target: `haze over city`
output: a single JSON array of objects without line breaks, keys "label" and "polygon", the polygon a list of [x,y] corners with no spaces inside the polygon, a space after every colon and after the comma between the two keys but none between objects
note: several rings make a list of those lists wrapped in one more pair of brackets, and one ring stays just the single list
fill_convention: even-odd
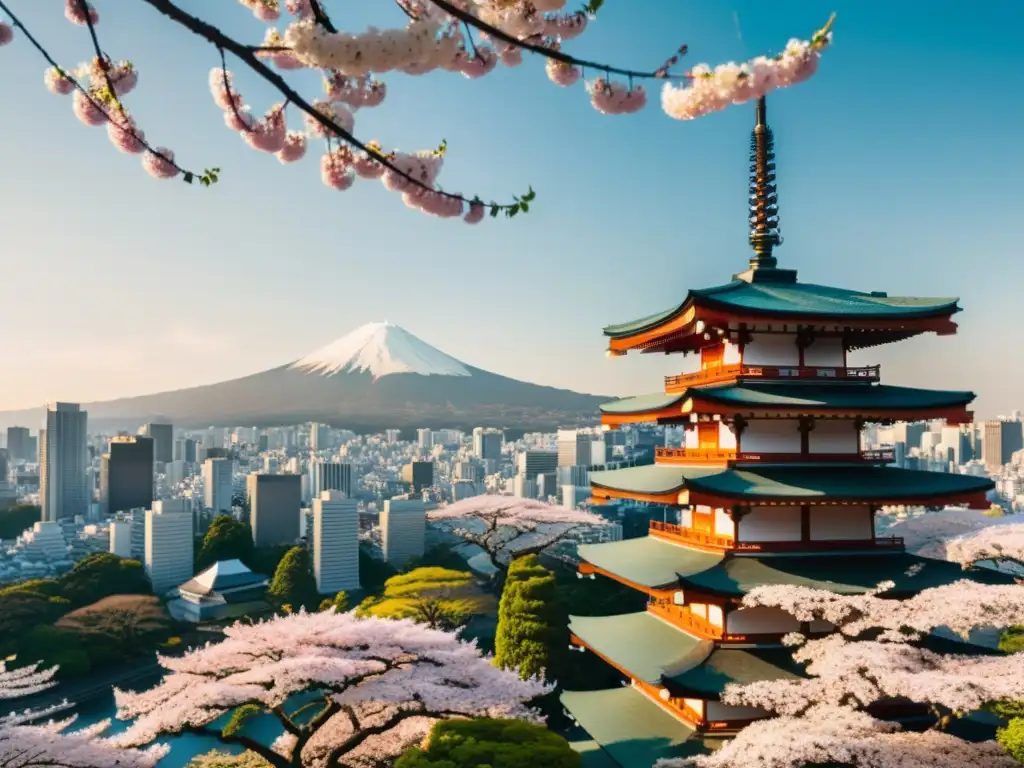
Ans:
[{"label": "haze over city", "polygon": [[[32,104],[31,113],[5,123],[4,173],[0,176],[7,297],[3,352],[11,375],[0,378],[0,409],[27,408],[58,399],[83,402],[211,383],[286,364],[370,321],[391,320],[466,364],[531,382],[605,394],[647,393],[660,374],[678,372],[679,360],[655,355],[625,364],[602,357],[601,327],[679,303],[687,286],[720,284],[746,264],[746,144],[751,112],[739,108],[686,124],[664,119],[656,108],[618,119],[596,115],[583,95],[554,88],[531,65],[497,72],[481,83],[440,75],[389,81],[391,105],[361,117],[361,133],[409,150],[448,141],[444,186],[501,200],[532,185],[539,195],[530,215],[475,230],[405,213],[397,199],[368,184],[339,194],[324,190],[310,164],[281,169],[274,159],[254,153],[223,127],[205,85],[217,53],[184,31],[158,24],[144,3],[131,3],[104,22],[110,39],[127,40],[146,86],[132,96],[132,108],[156,138],[194,166],[221,166],[223,180],[210,191],[152,182],[128,159],[109,151],[105,135],[84,133],[61,100],[47,97],[37,77],[14,78],[5,85],[8,104]],[[836,9],[844,42],[829,53],[828,74],[772,98],[769,110],[777,135],[783,266],[799,268],[801,280],[900,294],[962,297],[959,334],[857,353],[854,362],[883,364],[887,381],[976,390],[979,419],[1016,409],[1024,367],[1003,331],[1024,321],[1018,295],[1024,268],[1015,256],[1016,170],[1024,166],[1024,150],[1016,136],[1024,105],[1006,95],[1006,79],[1019,61],[1024,5],[1009,0],[982,4],[893,2],[881,4],[683,4],[639,10],[612,2],[573,49],[580,56],[654,67],[661,52],[689,42],[688,64],[738,59],[780,48],[790,36],[808,34]],[[72,25],[46,27],[44,43],[70,62],[88,56],[88,40]],[[40,71],[40,61],[28,46],[9,46],[3,55],[11,70]],[[255,106],[270,103],[269,92],[240,72],[238,85]],[[238,23],[235,3],[209,9],[210,21]],[[19,9],[29,25],[48,14],[44,3]],[[346,8],[347,24],[370,23],[370,9]]]}]

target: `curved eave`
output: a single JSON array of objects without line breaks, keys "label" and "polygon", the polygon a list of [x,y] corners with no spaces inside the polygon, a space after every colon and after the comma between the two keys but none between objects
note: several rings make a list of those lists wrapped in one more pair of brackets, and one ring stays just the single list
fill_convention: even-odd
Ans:
[{"label": "curved eave", "polygon": [[[807,416],[826,419],[831,418],[860,419],[869,422],[923,421],[942,420],[951,425],[973,423],[973,412],[966,407],[969,402],[948,406],[939,406],[923,408],[864,406],[848,408],[838,408],[812,404],[804,405],[741,404],[729,403],[704,396],[697,390],[690,390],[691,396],[678,408],[664,410],[632,416],[638,421],[657,421],[661,423],[670,423],[692,413],[730,417],[742,416],[749,419],[792,418],[799,416]],[[631,423],[623,421],[622,416],[616,424]]]},{"label": "curved eave", "polygon": [[677,412],[679,403],[686,397],[686,393],[672,394],[658,393],[619,399],[599,406],[602,417],[607,416],[611,418],[627,417],[644,418],[649,421],[658,418],[657,414]]}]

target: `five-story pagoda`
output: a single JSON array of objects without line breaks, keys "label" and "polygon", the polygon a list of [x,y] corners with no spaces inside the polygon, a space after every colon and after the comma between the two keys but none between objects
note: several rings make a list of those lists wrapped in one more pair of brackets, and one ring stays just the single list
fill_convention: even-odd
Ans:
[{"label": "five-story pagoda", "polygon": [[[894,297],[882,292],[865,293],[798,281],[796,271],[779,267],[773,251],[779,243],[774,156],[764,98],[758,101],[751,148],[749,268],[722,286],[690,291],[682,303],[666,311],[604,330],[612,357],[634,350],[647,353],[692,353],[701,357],[698,371],[665,378],[663,392],[615,401],[600,408],[606,428],[642,422],[685,425],[685,447],[656,449],[655,464],[590,474],[594,501],[624,498],[679,507],[679,524],[652,522],[648,537],[580,547],[580,573],[608,577],[648,595],[647,611],[607,617],[570,617],[572,644],[595,653],[623,674],[624,686],[613,690],[563,693],[562,704],[590,738],[575,743],[593,764],[646,768],[660,758],[694,753],[767,713],[720,703],[725,684],[789,678],[802,673],[780,641],[787,632],[828,633],[829,624],[805,626],[780,609],[741,607],[742,596],[756,585],[795,584],[846,593],[864,592],[887,580],[897,585],[885,595],[900,598],[965,577],[958,565],[907,555],[900,538],[876,536],[875,514],[882,505],[964,505],[986,509],[987,478],[890,468],[890,452],[860,450],[863,424],[942,419],[951,424],[970,423],[972,392],[927,390],[879,384],[879,366],[850,367],[847,353],[927,333],[954,334],[957,299]],[[990,571],[974,577],[1002,582],[1003,575]]]}]

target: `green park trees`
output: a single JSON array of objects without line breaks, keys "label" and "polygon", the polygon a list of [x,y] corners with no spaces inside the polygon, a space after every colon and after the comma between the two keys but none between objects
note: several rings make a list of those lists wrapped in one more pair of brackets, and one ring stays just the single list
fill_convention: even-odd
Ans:
[{"label": "green park trees", "polygon": [[546,679],[550,677],[549,671],[567,645],[567,632],[554,575],[542,566],[537,555],[532,554],[512,560],[507,573],[499,605],[496,643],[495,664],[506,669],[517,668],[523,678],[538,676]]},{"label": "green park trees", "polygon": [[389,618],[409,618],[435,629],[451,630],[464,626],[471,617],[489,610],[494,604],[493,598],[477,587],[470,572],[437,567],[423,567],[391,577],[385,582],[382,594],[365,600],[358,609],[358,614]]},{"label": "green park trees", "polygon": [[202,571],[220,561],[238,559],[248,567],[253,568],[254,545],[251,528],[248,523],[242,522],[229,515],[220,515],[213,520],[203,539],[197,553],[195,567],[197,572]]},{"label": "green park trees", "polygon": [[289,610],[296,611],[300,609],[315,610],[319,607],[320,600],[308,550],[301,546],[295,546],[288,550],[278,565],[268,591],[268,597],[279,608],[284,609],[287,605]]},{"label": "green park trees", "polygon": [[411,749],[395,763],[395,768],[520,768],[525,765],[534,768],[580,768],[581,759],[564,738],[541,726],[518,720],[480,718],[471,720],[454,720],[442,721],[433,726],[424,746]]}]

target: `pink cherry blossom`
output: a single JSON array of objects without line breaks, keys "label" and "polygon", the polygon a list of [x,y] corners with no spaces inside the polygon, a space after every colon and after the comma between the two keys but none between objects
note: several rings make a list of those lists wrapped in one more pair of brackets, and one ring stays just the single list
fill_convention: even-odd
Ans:
[{"label": "pink cherry blossom", "polygon": [[588,85],[592,104],[597,110],[605,114],[629,114],[638,111],[647,104],[647,94],[643,87],[639,85],[629,88],[619,83],[609,81],[604,78],[598,78]]},{"label": "pink cherry blossom", "polygon": [[304,19],[311,18],[313,14],[309,0],[284,0],[288,13],[300,19]]},{"label": "pink cherry blossom", "polygon": [[165,148],[156,148],[155,151],[146,151],[143,156],[142,163],[144,170],[156,179],[168,179],[176,177],[180,172],[173,162],[174,158],[174,153]]},{"label": "pink cherry blossom", "polygon": [[321,159],[321,172],[323,183],[331,188],[342,191],[350,188],[354,182],[355,176],[351,169],[352,161],[352,154],[348,147],[342,147],[324,154]]},{"label": "pink cherry blossom", "polygon": [[976,563],[988,561],[999,564],[1011,564],[1018,567],[1024,565],[1024,524],[1006,521],[1006,524],[998,525],[1002,518],[992,521],[995,525],[987,526],[973,533],[958,537],[948,542],[947,553],[948,559],[966,566]]},{"label": "pink cherry blossom", "polygon": [[307,141],[304,134],[294,131],[289,131],[285,138],[283,145],[276,155],[280,162],[285,163],[292,163],[301,159],[305,156],[307,148]]},{"label": "pink cherry blossom", "polygon": [[483,220],[485,213],[485,208],[483,204],[479,203],[472,203],[470,206],[468,211],[464,217],[464,221],[468,224],[477,224]]},{"label": "pink cherry blossom", "polygon": [[99,23],[99,18],[98,13],[95,8],[84,0],[66,0],[65,5],[65,16],[67,20],[77,25],[86,25],[89,21],[94,25]]},{"label": "pink cherry blossom", "polygon": [[81,91],[76,90],[72,98],[74,115],[86,126],[94,127],[105,124],[108,120],[107,114],[94,98]]},{"label": "pink cherry blossom", "polygon": [[11,26],[0,20],[0,46],[4,46],[12,42],[14,38],[13,30]]},{"label": "pink cherry blossom", "polygon": [[137,128],[135,121],[131,118],[124,115],[115,114],[107,125],[108,136],[111,142],[119,151],[130,154],[141,154],[144,150],[145,133]]},{"label": "pink cherry blossom", "polygon": [[250,10],[257,19],[263,22],[272,22],[276,21],[280,18],[281,12],[280,4],[279,0],[238,0],[241,4]]},{"label": "pink cherry blossom", "polygon": [[[353,113],[342,104],[321,99],[313,101],[313,106],[316,112],[330,120],[349,133],[353,132],[355,123]],[[326,127],[314,117],[304,113],[303,118],[308,131],[314,135],[322,137],[335,136],[336,132]]]},{"label": "pink cherry blossom", "polygon": [[63,71],[51,66],[44,72],[44,82],[48,90],[56,95],[68,95],[75,90],[74,83],[66,75]]}]

